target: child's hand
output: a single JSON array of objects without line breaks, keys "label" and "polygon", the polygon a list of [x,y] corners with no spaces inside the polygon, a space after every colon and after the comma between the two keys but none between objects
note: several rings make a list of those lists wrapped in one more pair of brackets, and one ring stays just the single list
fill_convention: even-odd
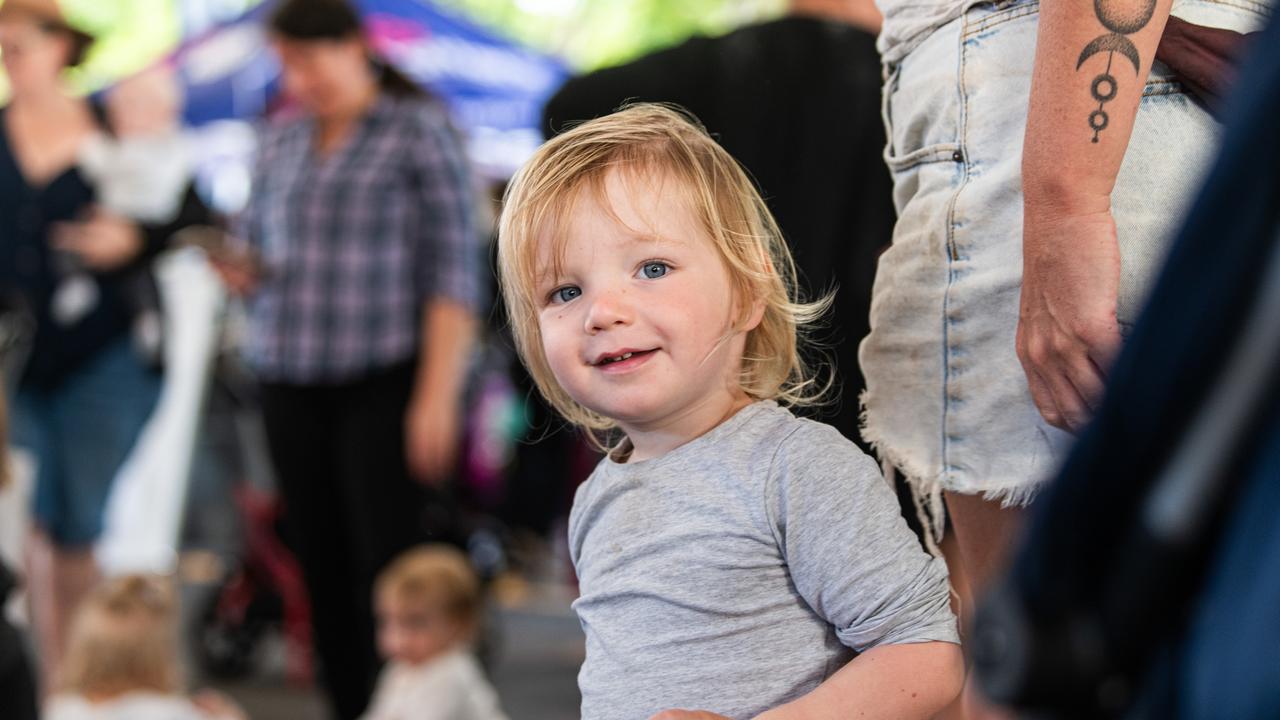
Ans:
[{"label": "child's hand", "polygon": [[227,696],[212,690],[204,690],[192,696],[192,702],[201,712],[217,720],[250,720],[242,708]]},{"label": "child's hand", "polygon": [[724,716],[707,711],[699,710],[668,709],[651,717],[650,720],[731,720]]}]

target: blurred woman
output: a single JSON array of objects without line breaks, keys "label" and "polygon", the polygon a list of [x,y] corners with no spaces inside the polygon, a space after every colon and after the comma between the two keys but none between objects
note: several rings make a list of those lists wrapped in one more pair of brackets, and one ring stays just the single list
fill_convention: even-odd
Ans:
[{"label": "blurred woman", "polygon": [[374,56],[363,38],[359,16],[341,0],[285,0],[270,19],[270,37],[282,64],[284,90],[302,114],[268,128],[261,141],[252,194],[239,233],[249,246],[239,262],[224,257],[219,264],[227,284],[249,295],[248,361],[263,385],[262,401],[269,445],[312,601],[314,632],[323,681],[339,718],[357,718],[366,707],[378,669],[370,592],[375,574],[395,553],[441,532],[440,521],[426,516],[434,490],[422,482],[443,479],[453,463],[460,425],[460,393],[471,347],[481,268],[466,161],[443,108]]},{"label": "blurred woman", "polygon": [[11,101],[0,113],[0,302],[6,309],[31,315],[37,328],[13,398],[12,441],[35,458],[34,531],[29,553],[29,579],[38,646],[46,682],[57,663],[70,613],[97,575],[90,547],[101,533],[103,511],[113,479],[150,414],[159,391],[160,375],[136,352],[130,337],[137,308],[132,298],[139,273],[145,274],[148,260],[178,228],[204,218],[204,210],[190,193],[178,218],[162,227],[142,226],[97,208],[93,189],[75,166],[83,143],[104,128],[90,103],[69,93],[62,71],[80,62],[91,38],[67,24],[54,0],[7,0],[0,8],[0,49],[11,90]]}]

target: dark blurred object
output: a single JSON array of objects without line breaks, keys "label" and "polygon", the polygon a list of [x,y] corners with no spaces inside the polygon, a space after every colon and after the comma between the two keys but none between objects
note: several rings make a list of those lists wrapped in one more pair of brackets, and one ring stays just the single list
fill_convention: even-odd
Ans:
[{"label": "dark blurred object", "polygon": [[1220,119],[1224,100],[1232,89],[1239,71],[1238,63],[1247,48],[1259,33],[1244,34],[1225,29],[1207,27],[1191,23],[1170,15],[1156,52],[1156,59],[1168,65],[1189,93],[1197,97],[1214,116]]},{"label": "dark blurred object", "polygon": [[1112,373],[1107,399],[1055,482],[1036,505],[1029,532],[1009,576],[980,610],[973,652],[983,686],[995,700],[1022,708],[1044,710],[1047,717],[1280,718],[1280,526],[1275,522],[1280,456],[1280,139],[1274,120],[1280,112],[1280,27],[1273,23],[1247,63],[1229,110],[1224,149],[1174,247],[1146,311]]},{"label": "dark blurred object", "polygon": [[699,37],[621,66],[604,69],[571,80],[547,103],[543,129],[558,134],[579,121],[605,115],[632,101],[672,102],[687,108],[753,176],[794,253],[804,295],[811,298],[838,287],[828,328],[816,337],[833,351],[840,391],[838,405],[820,409],[819,416],[858,443],[859,395],[865,385],[857,361],[858,342],[868,333],[870,295],[879,254],[890,242],[895,217],[890,176],[881,157],[885,142],[880,110],[881,72],[873,29],[864,29],[842,21],[807,15],[793,15],[714,38]]},{"label": "dark blurred object", "polygon": [[235,489],[235,500],[245,519],[246,535],[244,554],[239,565],[200,613],[193,644],[202,668],[211,675],[223,679],[240,679],[254,670],[260,644],[270,629],[277,628],[282,631],[286,645],[286,674],[291,683],[304,686],[312,680],[310,606],[298,561],[283,543],[278,532],[282,510],[278,497],[245,483]]},{"label": "dark blurred object", "polygon": [[16,580],[6,565],[0,560],[0,718],[7,720],[34,720],[38,717],[36,698],[36,686],[22,637],[9,622],[4,612],[10,594],[16,587]]}]

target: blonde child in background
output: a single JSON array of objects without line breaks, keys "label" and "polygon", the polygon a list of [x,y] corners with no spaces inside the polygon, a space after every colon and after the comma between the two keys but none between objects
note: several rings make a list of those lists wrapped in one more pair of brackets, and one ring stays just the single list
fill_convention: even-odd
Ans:
[{"label": "blonde child in background", "polygon": [[622,435],[575,497],[569,524],[570,553],[581,584],[575,610],[586,633],[587,655],[579,676],[584,720],[664,718],[929,718],[958,695],[964,672],[944,563],[926,554],[899,514],[896,498],[873,461],[831,427],[795,417],[784,405],[812,403],[822,392],[803,360],[797,336],[827,305],[797,300],[794,265],[776,225],[745,172],[693,119],[665,106],[640,104],[582,125],[546,143],[511,182],[500,225],[498,266],[517,347],[540,390],[563,416],[586,430]]},{"label": "blonde child in background", "polygon": [[106,581],[89,594],[78,610],[72,624],[68,647],[56,682],[57,693],[48,700],[44,714],[45,720],[247,720],[243,712],[232,702],[216,693],[204,692],[192,698],[183,693],[177,642],[177,607],[170,581],[155,576],[131,575]]},{"label": "blonde child in background", "polygon": [[379,576],[374,587],[374,603],[378,626],[378,646],[387,663],[381,673],[370,708],[362,720],[506,720],[496,695],[469,649],[482,616],[483,604],[479,581],[463,553],[447,545],[429,545],[412,549],[398,556]]}]

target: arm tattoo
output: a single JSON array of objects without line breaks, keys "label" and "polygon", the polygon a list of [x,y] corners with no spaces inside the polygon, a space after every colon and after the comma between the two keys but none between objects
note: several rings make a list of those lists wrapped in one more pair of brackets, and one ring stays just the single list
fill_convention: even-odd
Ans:
[{"label": "arm tattoo", "polygon": [[1113,57],[1118,52],[1131,61],[1137,75],[1140,71],[1140,58],[1136,45],[1126,37],[1145,28],[1153,16],[1157,0],[1094,0],[1095,12],[1100,22],[1109,32],[1094,39],[1082,51],[1077,64],[1077,72],[1089,58],[1096,54],[1107,52],[1107,66],[1104,72],[1095,76],[1091,86],[1091,94],[1099,103],[1098,109],[1090,113],[1088,123],[1093,132],[1092,142],[1097,144],[1099,135],[1109,124],[1109,117],[1104,108],[1105,104],[1115,98],[1118,92],[1117,79],[1111,74]]}]

